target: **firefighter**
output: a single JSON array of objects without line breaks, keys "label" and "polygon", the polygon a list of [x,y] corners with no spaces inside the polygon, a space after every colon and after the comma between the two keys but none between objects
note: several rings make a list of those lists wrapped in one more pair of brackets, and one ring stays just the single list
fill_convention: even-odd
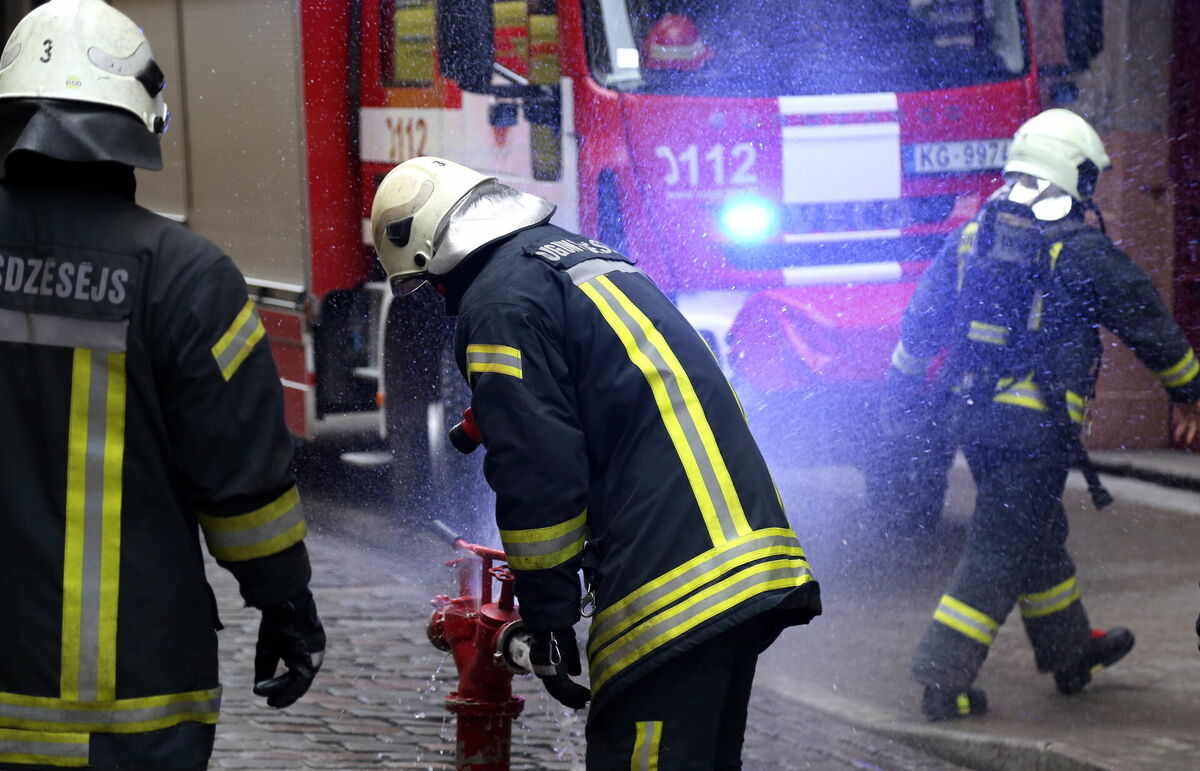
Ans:
[{"label": "firefighter", "polygon": [[[485,476],[497,495],[496,517],[525,623],[533,634],[532,663],[552,696],[573,709],[592,701],[587,730],[589,768],[738,768],[746,711],[757,656],[785,626],[805,623],[820,612],[819,590],[732,390],[703,339],[632,262],[603,243],[548,224],[555,206],[450,161],[422,156],[392,169],[375,194],[371,228],[380,259],[398,296],[429,280],[445,298],[447,313],[458,316],[454,353],[472,391],[471,408],[485,447]],[[592,617],[588,647],[591,691],[568,678],[580,674],[581,664],[573,628],[582,613]]]},{"label": "firefighter", "polygon": [[[986,710],[986,695],[972,684],[1007,613],[1018,605],[1040,672],[1052,673],[1059,692],[1076,694],[1090,682],[1094,670],[1116,664],[1134,645],[1129,629],[1092,630],[1082,603],[1073,564],[1065,546],[1068,526],[1061,498],[1070,464],[1083,466],[1097,506],[1106,504],[1106,494],[1086,459],[1078,438],[1099,367],[1101,323],[1117,334],[1158,377],[1175,405],[1175,436],[1190,441],[1200,421],[1200,362],[1158,295],[1149,277],[1107,237],[1093,195],[1100,172],[1111,165],[1098,134],[1084,119],[1065,109],[1049,109],[1026,122],[1015,134],[1004,170],[1007,182],[951,242],[925,274],[905,314],[888,381],[884,423],[897,424],[928,400],[927,369],[936,353],[949,351],[935,386],[950,391],[957,413],[957,435],[978,488],[974,514],[950,589],[940,601],[912,664],[916,679],[925,686],[922,710],[931,721],[980,714]],[[1100,229],[1084,222],[1087,210],[1095,210]]]},{"label": "firefighter", "polygon": [[288,706],[306,691],[321,663],[325,641],[308,586],[310,575],[301,505],[290,469],[292,442],[284,424],[281,388],[257,313],[238,270],[215,246],[186,228],[136,206],[134,168],[161,169],[160,138],[167,125],[163,75],[139,26],[101,0],[51,0],[19,22],[0,56],[0,155],[5,169],[0,191],[0,431],[4,439],[4,473],[0,475],[0,680],[0,768],[197,769],[208,767],[222,690],[218,679],[216,602],[206,581],[197,523],[214,558],[237,578],[245,603],[262,610],[253,689],[273,707]]}]

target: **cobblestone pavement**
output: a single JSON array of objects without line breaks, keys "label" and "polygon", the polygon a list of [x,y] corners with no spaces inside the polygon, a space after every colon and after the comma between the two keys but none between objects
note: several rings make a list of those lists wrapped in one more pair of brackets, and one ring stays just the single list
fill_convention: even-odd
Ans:
[{"label": "cobblestone pavement", "polygon": [[[453,769],[455,724],[442,705],[457,678],[452,659],[432,647],[424,635],[432,595],[454,590],[453,574],[438,562],[455,556],[448,546],[421,531],[407,532],[389,523],[378,507],[322,509],[321,502],[307,495],[310,517],[309,549],[314,563],[314,592],[329,640],[325,663],[310,693],[285,711],[272,710],[250,692],[258,612],[241,607],[235,582],[213,563],[209,571],[222,613],[222,680],[226,688],[212,769]],[[902,745],[861,732],[760,689],[753,700],[744,758],[747,769],[954,769]],[[543,693],[535,678],[516,678],[514,691],[526,698],[525,712],[513,724],[512,769],[583,769],[585,713],[563,710]]]}]

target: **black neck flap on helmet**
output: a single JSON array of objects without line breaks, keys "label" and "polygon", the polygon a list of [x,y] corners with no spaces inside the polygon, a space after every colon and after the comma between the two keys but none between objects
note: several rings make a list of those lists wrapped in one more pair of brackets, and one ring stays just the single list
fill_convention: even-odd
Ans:
[{"label": "black neck flap on helmet", "polygon": [[35,152],[61,161],[76,162],[109,161],[149,170],[162,169],[161,142],[133,115],[123,110],[86,102],[46,99],[0,99],[0,158],[6,160],[15,151]]}]

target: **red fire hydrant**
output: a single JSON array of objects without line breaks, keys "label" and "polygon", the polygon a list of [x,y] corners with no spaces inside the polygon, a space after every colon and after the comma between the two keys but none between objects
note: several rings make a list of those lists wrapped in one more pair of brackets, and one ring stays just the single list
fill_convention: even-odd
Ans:
[{"label": "red fire hydrant", "polygon": [[[446,697],[446,708],[456,716],[457,729],[456,769],[476,771],[505,771],[509,769],[512,719],[522,712],[525,700],[512,694],[511,682],[514,674],[528,672],[529,635],[524,631],[514,599],[514,577],[508,569],[503,551],[468,543],[463,538],[454,538],[455,548],[471,553],[445,563],[458,569],[459,597],[452,599],[443,594],[431,600],[435,609],[428,628],[429,639],[437,649],[452,652],[459,676],[458,687]],[[493,581],[500,584],[499,598],[493,603]],[[476,579],[479,585],[475,596]]]}]

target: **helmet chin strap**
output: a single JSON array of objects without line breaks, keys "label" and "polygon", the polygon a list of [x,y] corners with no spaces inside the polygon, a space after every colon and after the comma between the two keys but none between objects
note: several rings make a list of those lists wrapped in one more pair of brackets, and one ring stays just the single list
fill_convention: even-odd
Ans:
[{"label": "helmet chin strap", "polygon": [[1038,220],[1048,222],[1058,221],[1068,215],[1073,207],[1074,201],[1066,192],[1049,181],[1022,173],[1012,184],[1007,197],[1010,201],[1030,207]]},{"label": "helmet chin strap", "polygon": [[1107,232],[1104,218],[1099,208],[1090,197],[1089,199],[1082,204],[1085,209],[1093,211],[1097,218],[1101,232],[1106,234]]}]

